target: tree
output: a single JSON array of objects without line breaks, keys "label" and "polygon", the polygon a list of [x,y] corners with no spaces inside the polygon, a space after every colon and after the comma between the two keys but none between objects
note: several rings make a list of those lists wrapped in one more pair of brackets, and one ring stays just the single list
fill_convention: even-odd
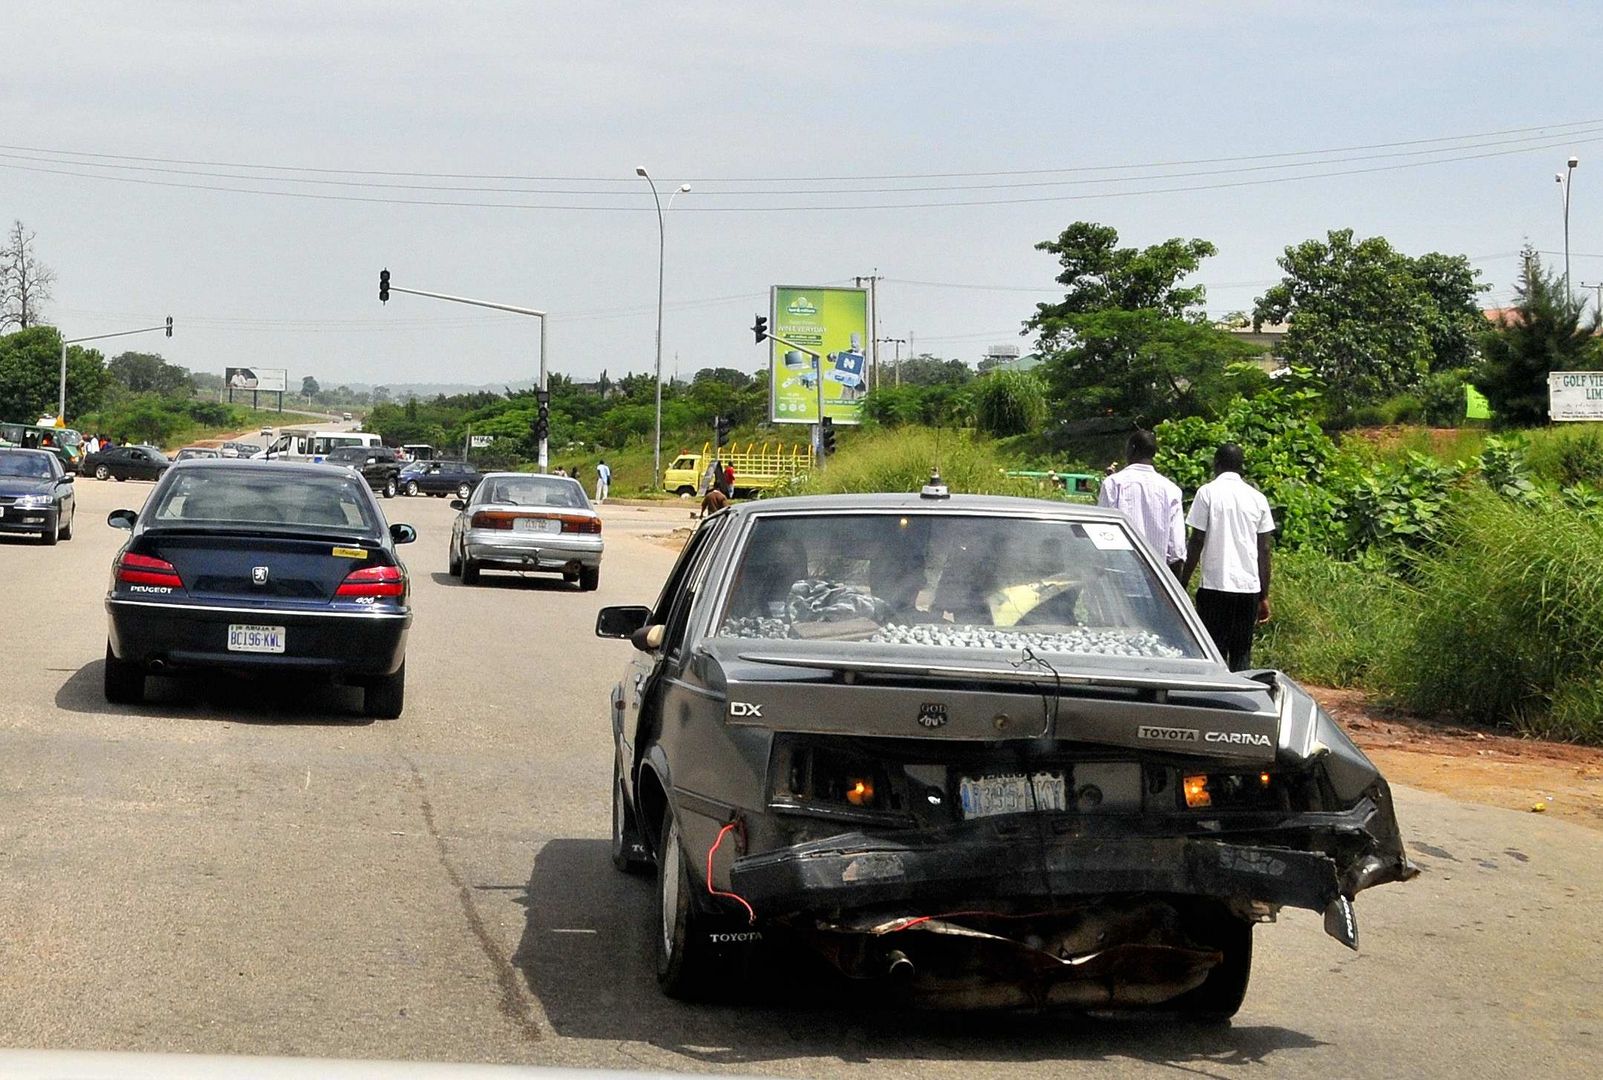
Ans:
[{"label": "tree", "polygon": [[1467,364],[1477,328],[1479,275],[1463,257],[1429,253],[1415,260],[1395,250],[1382,236],[1356,240],[1352,229],[1330,230],[1323,241],[1314,239],[1286,248],[1278,263],[1286,277],[1257,301],[1252,315],[1255,330],[1270,321],[1290,324],[1281,354],[1291,364],[1307,367],[1323,380],[1336,400],[1354,403],[1377,401],[1417,386],[1425,374]]},{"label": "tree", "polygon": [[902,385],[923,386],[952,385],[964,385],[974,378],[976,372],[960,359],[941,359],[928,352],[902,359],[897,377]]},{"label": "tree", "polygon": [[709,381],[713,381],[724,384],[734,390],[742,390],[749,386],[753,380],[753,376],[740,370],[724,367],[704,368],[697,371],[693,377],[691,385],[694,386]]},{"label": "tree", "polygon": [[17,219],[0,248],[0,331],[9,326],[25,330],[39,323],[43,303],[51,298],[55,273],[37,260],[34,250],[35,233],[28,229]]},{"label": "tree", "polygon": [[301,391],[302,395],[308,402],[321,391],[318,381],[315,377],[309,375],[303,377]]},{"label": "tree", "polygon": [[158,354],[128,351],[116,356],[106,366],[111,377],[131,393],[155,393],[165,395],[186,395],[193,392],[194,386],[188,371],[180,366],[168,363]]},{"label": "tree", "polygon": [[392,396],[391,389],[387,386],[383,385],[379,385],[372,388],[371,395],[372,402],[376,405],[390,403]]},{"label": "tree", "polygon": [[1548,418],[1548,373],[1555,370],[1598,370],[1603,353],[1596,336],[1601,322],[1598,312],[1583,318],[1583,304],[1567,295],[1562,276],[1547,272],[1535,251],[1527,246],[1522,253],[1523,266],[1514,308],[1502,312],[1497,324],[1483,334],[1482,361],[1474,381],[1488,399],[1499,426],[1541,424]]},{"label": "tree", "polygon": [[1037,248],[1057,255],[1062,271],[1056,280],[1068,289],[1063,302],[1039,305],[1025,329],[1039,331],[1044,373],[1057,411],[1065,417],[1080,418],[1110,414],[1129,416],[1148,424],[1177,414],[1214,411],[1229,392],[1228,365],[1251,357],[1252,347],[1208,323],[1202,310],[1205,288],[1182,284],[1216,250],[1209,241],[1172,239],[1146,248],[1120,247],[1114,228],[1079,221]]},{"label": "tree", "polygon": [[[58,382],[61,336],[55,327],[37,326],[0,336],[0,417],[26,422],[55,414],[58,401]],[[68,350],[67,393],[67,420],[100,408],[109,380],[102,355],[98,351],[71,345]]]}]

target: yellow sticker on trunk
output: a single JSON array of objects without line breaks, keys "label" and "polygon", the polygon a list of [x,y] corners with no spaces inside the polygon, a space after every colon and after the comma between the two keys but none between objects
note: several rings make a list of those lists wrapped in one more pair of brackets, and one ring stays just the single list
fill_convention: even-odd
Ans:
[{"label": "yellow sticker on trunk", "polygon": [[361,548],[341,547],[334,547],[332,550],[332,556],[356,559],[365,559],[367,555],[366,550]]}]

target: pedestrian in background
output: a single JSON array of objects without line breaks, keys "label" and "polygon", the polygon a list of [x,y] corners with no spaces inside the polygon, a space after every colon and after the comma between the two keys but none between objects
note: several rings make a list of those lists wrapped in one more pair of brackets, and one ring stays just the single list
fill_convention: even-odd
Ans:
[{"label": "pedestrian in background", "polygon": [[735,472],[732,465],[725,465],[722,476],[722,485],[725,496],[731,500],[734,496]]},{"label": "pedestrian in background", "polygon": [[1180,581],[1186,586],[1200,561],[1203,573],[1196,597],[1196,611],[1233,672],[1250,667],[1254,627],[1270,618],[1269,596],[1271,568],[1269,538],[1275,527],[1267,499],[1242,478],[1243,452],[1237,444],[1224,444],[1215,452],[1213,480],[1199,488],[1185,522],[1192,528]]},{"label": "pedestrian in background", "polygon": [[1097,505],[1120,510],[1151,550],[1178,575],[1184,564],[1186,553],[1182,493],[1178,485],[1157,472],[1152,463],[1158,446],[1153,432],[1137,428],[1129,437],[1127,443],[1128,466],[1106,477],[1101,484],[1097,498]]},{"label": "pedestrian in background", "polygon": [[596,471],[596,501],[603,504],[608,496],[610,487],[611,470],[603,458],[598,463]]}]

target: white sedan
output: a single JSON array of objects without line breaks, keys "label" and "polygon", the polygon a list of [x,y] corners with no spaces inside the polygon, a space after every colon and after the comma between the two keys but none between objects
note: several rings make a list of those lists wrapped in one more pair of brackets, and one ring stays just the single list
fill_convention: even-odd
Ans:
[{"label": "white sedan", "polygon": [[561,574],[587,592],[598,588],[603,545],[601,521],[580,484],[571,478],[521,473],[487,473],[468,500],[454,499],[450,505],[459,511],[453,524],[448,560],[449,572],[467,584],[476,584],[483,569]]}]

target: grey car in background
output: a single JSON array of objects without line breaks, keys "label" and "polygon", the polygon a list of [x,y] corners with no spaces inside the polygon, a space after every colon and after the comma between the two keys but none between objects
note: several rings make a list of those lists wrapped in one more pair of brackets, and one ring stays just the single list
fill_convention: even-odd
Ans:
[{"label": "grey car in background", "polygon": [[448,562],[450,573],[468,584],[476,583],[482,570],[488,569],[562,574],[565,580],[578,584],[584,592],[598,588],[603,545],[601,521],[580,484],[572,478],[510,472],[486,474],[469,499],[454,499],[451,504],[458,512],[452,530]]}]

